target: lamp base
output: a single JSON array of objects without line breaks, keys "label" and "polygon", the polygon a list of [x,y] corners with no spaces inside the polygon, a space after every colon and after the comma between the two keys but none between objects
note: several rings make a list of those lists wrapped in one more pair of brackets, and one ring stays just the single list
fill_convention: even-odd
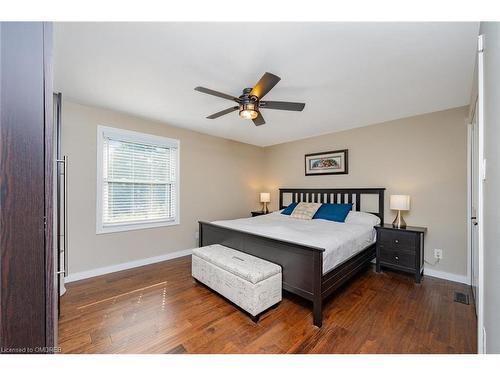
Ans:
[{"label": "lamp base", "polygon": [[406,223],[403,218],[399,209],[397,213],[397,214],[392,224],[394,228],[406,228]]},{"label": "lamp base", "polygon": [[267,204],[267,202],[263,202],[262,204],[263,204],[262,212],[266,214],[270,213],[269,212]]}]

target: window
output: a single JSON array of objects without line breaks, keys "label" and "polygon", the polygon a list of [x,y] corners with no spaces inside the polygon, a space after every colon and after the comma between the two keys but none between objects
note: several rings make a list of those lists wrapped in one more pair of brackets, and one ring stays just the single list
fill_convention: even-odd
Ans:
[{"label": "window", "polygon": [[178,188],[179,154],[179,141],[167,138],[107,127],[98,126],[97,182],[97,233],[104,233],[179,224],[179,199]]}]

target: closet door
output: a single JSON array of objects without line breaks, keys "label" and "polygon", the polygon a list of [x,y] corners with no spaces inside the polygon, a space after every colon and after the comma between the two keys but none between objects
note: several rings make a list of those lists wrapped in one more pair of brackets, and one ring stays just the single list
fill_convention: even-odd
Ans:
[{"label": "closet door", "polygon": [[0,219],[0,347],[13,352],[30,353],[50,352],[55,343],[54,253],[52,238],[53,207],[52,180],[53,159],[52,154],[52,25],[47,23],[10,23],[0,23]]}]

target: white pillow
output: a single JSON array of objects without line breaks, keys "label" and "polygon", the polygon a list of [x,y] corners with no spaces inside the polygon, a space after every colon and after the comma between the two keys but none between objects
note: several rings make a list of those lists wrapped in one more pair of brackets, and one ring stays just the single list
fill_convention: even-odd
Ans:
[{"label": "white pillow", "polygon": [[307,220],[311,220],[315,214],[317,210],[321,207],[321,203],[311,203],[299,202],[292,212],[290,216],[293,218]]},{"label": "white pillow", "polygon": [[356,211],[350,211],[347,216],[345,220],[345,223],[350,224],[359,224],[373,226],[380,224],[380,218],[377,216],[366,212]]}]

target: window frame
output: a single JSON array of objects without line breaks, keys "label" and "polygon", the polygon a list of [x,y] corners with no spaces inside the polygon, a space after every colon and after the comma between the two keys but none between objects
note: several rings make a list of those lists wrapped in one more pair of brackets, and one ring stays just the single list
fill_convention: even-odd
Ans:
[{"label": "window frame", "polygon": [[[128,231],[171,226],[180,224],[180,140],[144,133],[106,126],[97,125],[97,156],[96,217],[96,234],[101,234]],[[103,163],[104,141],[104,137],[109,137],[120,140],[136,143],[142,143],[165,147],[176,148],[176,179],[174,188],[176,197],[175,204],[175,215],[174,219],[162,220],[144,220],[133,222],[112,224],[104,225],[103,221],[104,179],[103,172],[104,168]]]}]

